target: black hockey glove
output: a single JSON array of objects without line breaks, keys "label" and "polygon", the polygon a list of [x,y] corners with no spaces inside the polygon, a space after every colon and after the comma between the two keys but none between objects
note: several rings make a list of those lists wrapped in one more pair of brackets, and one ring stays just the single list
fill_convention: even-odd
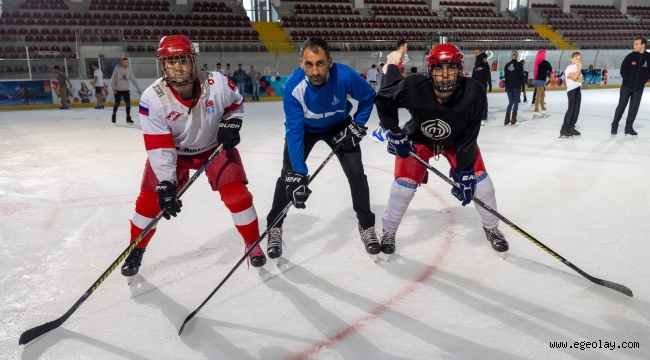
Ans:
[{"label": "black hockey glove", "polygon": [[348,125],[332,138],[332,144],[335,145],[342,144],[338,151],[345,151],[350,150],[359,144],[359,143],[366,134],[367,127],[363,127],[354,121],[351,121]]},{"label": "black hockey glove", "polygon": [[242,124],[242,119],[231,119],[229,120],[222,120],[219,125],[219,130],[217,134],[217,141],[222,144],[224,150],[229,150],[233,148],[240,143],[240,136],[239,132],[241,128]]},{"label": "black hockey glove", "polygon": [[453,187],[451,192],[458,200],[462,201],[462,206],[464,206],[471,202],[475,191],[476,183],[474,172],[473,168],[470,169],[459,174],[452,172],[452,178],[454,182],[458,183],[459,187]]},{"label": "black hockey glove", "polygon": [[163,212],[163,217],[168,220],[173,216],[176,217],[177,213],[181,213],[182,202],[176,199],[176,182],[173,183],[169,181],[161,181],[156,187],[156,191],[158,195],[158,202],[160,207]]},{"label": "black hockey glove", "polygon": [[409,156],[408,153],[411,152],[416,153],[416,150],[407,134],[404,132],[397,134],[389,130],[386,134],[387,146],[387,150],[390,154],[399,156],[405,158]]},{"label": "black hockey glove", "polygon": [[298,173],[292,171],[288,171],[285,177],[286,191],[287,199],[293,203],[296,208],[305,209],[305,202],[308,198],[312,191],[307,187],[308,177]]}]

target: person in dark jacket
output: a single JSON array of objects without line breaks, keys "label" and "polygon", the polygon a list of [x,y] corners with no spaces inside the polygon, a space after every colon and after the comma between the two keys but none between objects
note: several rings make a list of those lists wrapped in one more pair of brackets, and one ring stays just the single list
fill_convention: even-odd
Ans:
[{"label": "person in dark jacket", "polygon": [[[550,116],[546,109],[544,99],[545,101],[545,87],[546,81],[552,71],[552,67],[549,62],[545,60],[546,50],[543,49],[539,50],[535,60],[535,66],[533,70],[534,84],[536,91],[535,104],[533,118],[538,118]],[[541,103],[542,113],[539,112],[539,106]]]},{"label": "person in dark jacket", "polygon": [[[476,58],[476,61],[473,69],[471,77],[476,80],[482,85],[484,89],[490,89],[487,91],[491,92],[492,90],[490,66],[487,62],[488,55],[484,53],[480,53]],[[488,107],[486,103],[484,114],[483,114],[482,118],[481,125],[485,125],[487,120],[487,111]]]},{"label": "person in dark jacket", "polygon": [[628,102],[630,103],[625,129],[625,135],[636,137],[637,134],[632,127],[634,121],[637,115],[645,84],[650,78],[650,53],[646,52],[647,38],[639,37],[634,40],[633,49],[634,51],[626,56],[622,63],[620,71],[623,82],[620,91],[619,103],[616,109],[614,118],[611,127],[611,136],[616,136],[619,124]]},{"label": "person in dark jacket", "polygon": [[524,77],[523,67],[521,63],[517,61],[518,55],[518,51],[512,50],[510,57],[511,61],[506,64],[503,71],[505,79],[505,88],[509,101],[504,122],[504,125],[518,125],[517,120],[517,115],[519,99],[523,82],[523,75]]},{"label": "person in dark jacket", "polygon": [[[521,60],[520,62],[522,66],[523,72],[523,82],[521,87],[521,91],[523,94],[524,98],[523,105],[527,104],[526,90],[528,83],[529,76],[529,72],[525,70],[525,66],[526,64],[525,60]],[[521,100],[519,102],[521,105]]]}]

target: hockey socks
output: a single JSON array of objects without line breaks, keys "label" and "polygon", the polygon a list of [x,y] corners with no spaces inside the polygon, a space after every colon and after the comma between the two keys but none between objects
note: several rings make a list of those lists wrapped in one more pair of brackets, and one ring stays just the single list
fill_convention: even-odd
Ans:
[{"label": "hockey socks", "polygon": [[248,244],[254,243],[260,236],[259,231],[257,214],[253,204],[253,196],[242,182],[233,182],[221,187],[219,191],[222,200],[231,213],[235,225],[245,242]]},{"label": "hockey socks", "polygon": [[386,211],[382,218],[382,224],[383,230],[393,233],[396,233],[404,215],[407,210],[409,205],[415,194],[418,185],[415,183],[408,182],[401,178],[398,178],[392,183]]},{"label": "hockey socks", "polygon": [[[158,204],[158,196],[156,192],[150,191],[142,191],[136,200],[135,208],[135,212],[130,222],[130,242],[133,242],[141,233],[144,228],[157,216],[160,211],[160,208]],[[136,248],[142,249],[146,248],[149,242],[155,233],[156,231],[157,223],[138,244]]]},{"label": "hockey socks", "polygon": [[[476,178],[476,188],[474,196],[496,211],[497,209],[497,205],[494,186],[491,179],[487,173],[484,173]],[[498,218],[487,210],[475,203],[475,206],[480,216],[484,228],[489,230],[497,227],[499,222]]]}]

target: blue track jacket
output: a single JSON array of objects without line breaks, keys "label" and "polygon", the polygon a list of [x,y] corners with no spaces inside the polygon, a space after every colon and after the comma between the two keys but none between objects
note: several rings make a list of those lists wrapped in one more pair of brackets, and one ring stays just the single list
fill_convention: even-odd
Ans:
[{"label": "blue track jacket", "polygon": [[329,70],[329,78],[325,84],[319,87],[312,85],[301,68],[296,69],[286,81],[283,93],[283,101],[286,120],[285,124],[288,149],[293,171],[304,175],[308,174],[304,152],[304,132],[322,133],[330,130],[346,120],[352,109],[352,105],[347,99],[348,94],[359,103],[353,120],[363,127],[371,115],[376,93],[372,86],[355,71],[346,65],[334,63]]}]

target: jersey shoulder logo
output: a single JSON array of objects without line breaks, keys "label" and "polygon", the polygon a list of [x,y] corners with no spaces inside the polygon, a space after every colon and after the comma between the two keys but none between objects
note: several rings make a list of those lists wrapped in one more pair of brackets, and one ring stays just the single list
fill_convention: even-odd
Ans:
[{"label": "jersey shoulder logo", "polygon": [[214,114],[215,110],[214,103],[212,100],[208,100],[206,104],[207,112],[209,114]]},{"label": "jersey shoulder logo", "polygon": [[451,132],[451,128],[449,124],[440,119],[435,119],[433,120],[427,120],[421,124],[421,130],[424,135],[434,140],[441,140],[446,138],[450,136]]},{"label": "jersey shoulder logo", "polygon": [[232,89],[230,90],[235,90],[236,86],[234,82],[232,80],[228,79],[228,86]]},{"label": "jersey shoulder logo", "polygon": [[179,119],[182,115],[182,113],[176,111],[172,111],[166,115],[165,120],[175,121]]},{"label": "jersey shoulder logo", "polygon": [[332,104],[332,105],[336,105],[341,101],[338,99],[337,98],[334,94],[334,98]]},{"label": "jersey shoulder logo", "polygon": [[153,90],[154,90],[158,97],[161,97],[165,95],[165,93],[161,87],[160,84],[157,84],[153,86]]}]

